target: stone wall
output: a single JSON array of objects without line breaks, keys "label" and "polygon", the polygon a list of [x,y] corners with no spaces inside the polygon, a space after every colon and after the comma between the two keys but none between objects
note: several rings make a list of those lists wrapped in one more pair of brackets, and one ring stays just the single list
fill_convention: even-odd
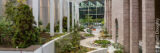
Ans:
[{"label": "stone wall", "polygon": [[[122,44],[123,44],[123,31],[124,33],[123,26],[124,26],[123,23],[124,25],[123,20],[123,14],[124,16],[123,12],[124,14],[123,9],[123,0],[112,0],[112,33],[114,41],[116,41],[115,37],[116,39],[116,26],[118,26],[118,42]],[[116,25],[115,21],[116,23],[116,18],[118,22],[118,25]]]},{"label": "stone wall", "polygon": [[[139,53],[139,41],[143,40],[142,41],[142,45],[143,53],[155,53],[155,32],[154,34],[155,30],[155,13],[154,15],[155,11],[154,12],[155,8],[154,5],[155,0],[141,0],[141,1],[139,0],[106,0],[106,6],[107,10],[104,12],[106,12],[108,16],[106,16],[106,21],[107,19],[106,27],[110,34],[112,34],[112,37],[115,42],[116,42],[116,34],[117,35],[119,36],[118,37],[117,41],[123,45],[124,47],[124,52],[127,53]],[[117,24],[116,26],[116,19],[118,23]],[[118,26],[118,29],[115,28]],[[111,3],[109,2],[111,1]],[[110,20],[111,18],[111,22]],[[117,29],[118,31],[116,31]],[[110,6],[111,5],[111,8]],[[118,32],[118,34],[117,33]]]}]

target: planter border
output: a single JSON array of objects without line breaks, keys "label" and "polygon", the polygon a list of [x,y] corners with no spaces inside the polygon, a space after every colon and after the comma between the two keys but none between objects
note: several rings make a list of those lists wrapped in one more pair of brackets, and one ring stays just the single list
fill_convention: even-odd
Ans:
[{"label": "planter border", "polygon": [[[37,46],[37,48],[32,48],[31,50],[27,50],[27,48],[21,49],[21,48],[20,49],[16,49],[16,48],[4,48],[4,49],[0,50],[0,53],[55,53],[55,50],[54,50],[55,49],[55,44],[54,44],[56,40],[60,39],[70,34],[70,33],[65,34],[61,36],[51,40],[48,42],[42,45],[32,45],[30,46],[31,47],[31,46]],[[4,49],[8,49],[8,50],[4,50]],[[10,51],[9,49],[11,49]],[[29,47],[28,47],[29,48]],[[1,48],[0,48],[1,49]]]}]

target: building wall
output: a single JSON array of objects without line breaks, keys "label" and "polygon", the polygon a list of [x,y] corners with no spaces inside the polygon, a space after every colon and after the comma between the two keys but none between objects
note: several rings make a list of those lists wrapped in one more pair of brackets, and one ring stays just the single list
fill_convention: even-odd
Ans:
[{"label": "building wall", "polygon": [[[111,1],[111,3],[109,3],[107,2],[106,5],[107,11],[104,12],[108,13],[105,15],[108,15],[106,19],[107,24],[106,24],[107,26],[106,27],[108,31],[109,31],[111,35],[112,33],[112,38],[116,43],[116,26],[117,26],[115,22],[117,21],[115,21],[117,18],[118,22],[118,42],[122,44],[124,47],[124,52],[127,53],[137,53],[139,52],[138,47],[139,49],[139,41],[143,40],[142,41],[143,45],[142,46],[143,53],[154,53],[155,51],[155,47],[154,49],[155,45],[154,46],[155,42],[155,32],[154,34],[155,28],[154,30],[155,26],[154,27],[155,23],[155,16],[154,11],[155,13],[154,8],[155,10],[154,3],[155,5],[154,0],[140,0],[142,1],[138,0],[137,1],[133,0],[107,0],[105,1]],[[111,7],[108,6],[111,5]],[[108,14],[112,13],[111,14],[111,15]],[[111,19],[112,21],[109,20]]]},{"label": "building wall", "polygon": [[129,2],[131,1],[127,0],[124,0],[123,3],[123,15],[124,13],[123,18],[123,24],[124,22],[123,26],[124,24],[123,28],[124,32],[123,31],[123,36],[124,40],[123,38],[124,51],[126,53],[131,53],[129,52],[130,50],[130,6]]},{"label": "building wall", "polygon": [[116,36],[116,26],[115,21],[117,18],[118,22],[118,42],[122,44],[123,44],[123,14],[124,16],[123,11],[123,0],[112,0],[112,26],[113,24],[112,29],[112,33],[114,41],[117,41],[115,40]]}]

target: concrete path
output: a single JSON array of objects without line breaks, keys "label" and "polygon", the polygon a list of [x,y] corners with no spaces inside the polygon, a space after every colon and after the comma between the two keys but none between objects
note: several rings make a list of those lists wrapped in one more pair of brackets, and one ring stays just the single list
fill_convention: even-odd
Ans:
[{"label": "concrete path", "polygon": [[[99,38],[101,29],[96,29],[96,31],[92,31],[92,34],[96,35],[94,37],[90,37],[80,41],[80,45],[85,47],[92,48],[96,49],[96,50],[89,52],[87,53],[94,53],[94,51],[97,52],[95,51],[101,51],[105,49],[105,51],[108,51],[106,49],[108,48],[100,48],[102,47],[94,44],[93,43],[94,41],[99,39],[98,36]],[[87,33],[87,32],[86,31],[86,33]],[[100,53],[101,53],[102,52],[100,52]],[[105,52],[105,53],[106,53],[107,52]]]},{"label": "concrete path", "polygon": [[[93,43],[94,41],[100,39],[97,37],[100,37],[100,31],[103,29],[96,29],[96,31],[93,31],[92,34],[96,35],[94,37],[90,37],[80,41],[80,45],[85,47],[97,49],[86,53],[105,53],[109,52],[110,53],[114,53],[115,49],[116,50],[112,45],[108,46],[108,48],[100,48],[102,47],[94,44]],[[114,41],[110,39],[105,39],[111,41],[111,43],[114,43]],[[88,33],[86,29],[84,30],[86,34],[87,33]]]},{"label": "concrete path", "polygon": [[[96,29],[98,30],[92,32],[95,36],[94,37],[90,37],[80,41],[80,45],[90,48],[96,48],[94,49],[100,48],[101,48],[101,47],[93,44],[94,40],[98,40],[98,38],[100,35],[100,29]],[[87,32],[86,31],[86,33],[87,33]]]}]

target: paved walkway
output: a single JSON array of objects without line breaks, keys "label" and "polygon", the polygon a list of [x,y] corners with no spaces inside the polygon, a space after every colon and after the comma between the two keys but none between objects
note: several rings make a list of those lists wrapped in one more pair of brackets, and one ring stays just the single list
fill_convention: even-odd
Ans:
[{"label": "paved walkway", "polygon": [[[94,37],[90,37],[80,41],[80,45],[85,47],[92,48],[96,49],[96,50],[88,52],[89,53],[106,53],[108,49],[108,52],[113,53],[115,53],[113,51],[115,50],[113,46],[109,46],[108,48],[100,48],[102,47],[94,44],[93,43],[94,41],[99,39],[98,36],[99,38],[101,29],[96,29],[96,31],[93,31],[92,34],[96,35]],[[111,40],[108,41],[111,41],[113,43],[115,42]],[[97,51],[101,51],[102,52],[97,52]],[[85,31],[85,33],[89,33],[87,32]],[[107,40],[108,40],[108,39],[107,38]]]},{"label": "paved walkway", "polygon": [[[96,35],[94,37],[90,37],[80,41],[80,45],[85,47],[97,49],[94,51],[106,49],[108,48],[100,48],[102,47],[94,44],[93,43],[94,41],[99,39],[98,36],[99,38],[100,34],[101,29],[97,29],[97,30],[92,32],[92,34]],[[87,32],[86,31],[86,33],[87,33]]]}]

